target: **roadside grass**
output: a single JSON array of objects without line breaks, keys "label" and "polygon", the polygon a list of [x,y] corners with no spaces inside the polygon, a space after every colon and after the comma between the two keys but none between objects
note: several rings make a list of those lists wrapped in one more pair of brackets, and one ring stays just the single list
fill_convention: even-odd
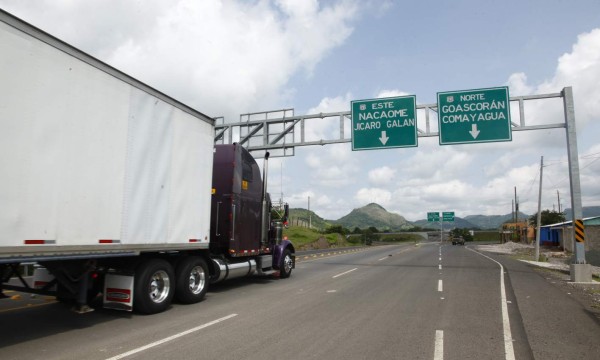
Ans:
[{"label": "roadside grass", "polygon": [[377,241],[382,242],[419,242],[423,240],[423,237],[420,236],[415,234],[405,233],[396,233],[394,234],[381,234],[379,240]]},{"label": "roadside grass", "polygon": [[500,235],[498,231],[475,231],[473,241],[491,241],[500,242]]},{"label": "roadside grass", "polygon": [[288,240],[290,240],[295,247],[300,247],[308,244],[318,240],[321,235],[318,231],[311,229],[303,227],[295,226],[290,226],[286,229],[283,229],[283,236],[287,236]]},{"label": "roadside grass", "polygon": [[329,245],[342,246],[350,246],[361,245],[346,241],[346,238],[342,235],[336,233],[326,234],[322,234],[316,230],[298,226],[291,226],[283,230],[283,236],[287,236],[294,246],[298,248],[305,246],[317,241],[323,236]]}]

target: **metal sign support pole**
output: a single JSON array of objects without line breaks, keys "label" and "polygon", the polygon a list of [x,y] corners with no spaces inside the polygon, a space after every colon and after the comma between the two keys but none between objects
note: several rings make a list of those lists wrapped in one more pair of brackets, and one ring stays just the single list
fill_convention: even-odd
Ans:
[{"label": "metal sign support pole", "polygon": [[[566,86],[563,90],[563,97],[565,113],[565,118],[567,138],[567,144],[569,172],[573,221],[582,219],[582,205],[579,166],[578,161],[578,150],[576,132],[576,128],[574,112],[574,104],[572,88]],[[580,264],[585,264],[585,250],[583,242],[575,242],[575,251],[576,259],[575,263]],[[572,240],[575,241],[575,230],[572,233]]]},{"label": "metal sign support pole", "polygon": [[576,236],[576,224],[581,224],[583,216],[582,211],[582,204],[577,141],[573,94],[571,87],[565,87],[562,92],[564,104],[566,130],[567,138],[568,161],[570,184],[573,225],[571,235],[571,239],[575,246],[575,259],[571,266],[571,280],[577,282],[591,282],[591,268],[586,264],[585,257],[584,236]]}]

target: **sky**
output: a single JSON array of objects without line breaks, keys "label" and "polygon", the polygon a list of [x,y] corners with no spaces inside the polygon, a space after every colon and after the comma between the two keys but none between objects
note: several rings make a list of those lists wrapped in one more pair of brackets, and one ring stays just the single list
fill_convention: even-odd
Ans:
[{"label": "sky", "polygon": [[[156,0],[0,0],[0,8],[212,117],[224,116],[226,122],[237,122],[244,113],[293,108],[295,115],[350,111],[350,101],[415,94],[418,105],[436,103],[436,92],[508,86],[510,96],[558,93],[566,86],[573,87],[583,206],[600,206],[600,0],[546,0],[520,1],[457,0],[453,1],[297,0],[230,1]],[[417,147],[352,152],[351,144],[296,147],[293,157],[273,158],[269,165],[269,190],[275,200],[281,198],[292,207],[309,207],[323,218],[335,220],[358,208],[373,202],[412,221],[426,218],[427,212],[454,211],[457,218],[472,215],[502,215],[511,213],[515,187],[521,212],[534,215],[538,206],[540,159],[544,157],[541,209],[558,209],[559,195],[562,209],[571,207],[565,129],[514,132],[510,142],[440,146],[438,137],[419,137]],[[565,122],[560,99],[527,102],[525,117],[527,125]],[[339,122],[311,121],[306,130],[310,139],[327,139],[339,132]],[[425,129],[424,116],[418,115],[417,128]],[[512,120],[518,123],[518,112],[512,111]],[[432,131],[437,131],[437,121],[432,121]]]}]

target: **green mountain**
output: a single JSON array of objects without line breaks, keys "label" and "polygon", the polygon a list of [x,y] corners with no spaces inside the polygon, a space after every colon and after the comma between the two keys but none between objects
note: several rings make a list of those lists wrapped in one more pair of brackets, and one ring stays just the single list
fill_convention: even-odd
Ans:
[{"label": "green mountain", "polygon": [[[506,215],[469,215],[464,218],[456,217],[454,222],[443,223],[444,229],[460,228],[475,229],[499,229],[503,223],[512,221],[512,214],[508,214]],[[435,223],[429,222],[425,219],[421,219],[413,223],[417,226],[429,228],[439,228],[439,223]],[[521,221],[526,219],[530,216],[519,211],[519,218]]]},{"label": "green mountain", "polygon": [[[503,223],[508,222],[513,222],[513,214],[507,214],[505,215],[492,215],[488,216],[484,215],[470,215],[465,217],[464,219],[472,223],[481,229],[497,229],[501,227]],[[520,212],[519,211],[518,218],[521,221],[528,219],[530,215]]]},{"label": "green mountain", "polygon": [[[374,227],[381,231],[389,230],[393,231],[404,230],[417,226],[424,228],[439,229],[439,223],[435,223],[429,222],[425,219],[412,222],[407,221],[403,216],[389,212],[381,206],[375,203],[371,203],[363,207],[353,210],[347,215],[337,220],[325,220],[312,211],[299,208],[290,209],[290,224],[308,227],[309,221],[314,229],[323,230],[332,225],[340,225],[348,229],[352,230],[356,227],[363,229]],[[442,224],[445,229],[459,228],[478,229],[499,229],[503,223],[512,221],[512,214],[504,215],[470,215],[463,218],[455,217],[455,221]],[[594,216],[600,213],[600,207],[584,207],[584,217]],[[519,211],[519,220],[527,219],[531,216]],[[565,212],[569,218],[570,212],[568,208]]]},{"label": "green mountain", "polygon": [[[585,205],[582,209],[583,217],[584,218],[600,216],[600,206],[589,206],[585,207]],[[572,219],[572,212],[571,208],[567,208],[564,212],[567,221],[571,221]]]},{"label": "green mountain", "polygon": [[389,212],[379,205],[374,203],[372,203],[354,210],[347,215],[337,220],[332,222],[343,226],[351,230],[357,227],[361,229],[365,229],[371,227],[376,227],[379,231],[390,230],[400,230],[412,228],[414,226],[400,215]]},{"label": "green mountain", "polygon": [[[465,219],[455,216],[454,221],[452,222],[443,222],[443,228],[447,230],[455,228],[480,229],[481,227]],[[438,222],[430,222],[425,219],[424,219],[413,222],[414,225],[422,228],[439,229],[441,224]]]}]

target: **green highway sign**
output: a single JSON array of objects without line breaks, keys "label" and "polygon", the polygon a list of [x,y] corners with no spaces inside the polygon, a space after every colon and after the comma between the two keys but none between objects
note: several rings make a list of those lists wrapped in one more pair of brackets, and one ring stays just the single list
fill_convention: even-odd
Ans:
[{"label": "green highway sign", "polygon": [[352,150],[363,150],[417,146],[416,101],[416,97],[413,95],[409,96],[395,97],[351,101],[352,131]]},{"label": "green highway sign", "polygon": [[440,217],[439,212],[428,212],[427,214],[427,218],[428,222],[439,221],[440,221]]},{"label": "green highway sign", "polygon": [[454,220],[454,212],[443,212],[442,214],[442,218],[444,222],[453,222]]},{"label": "green highway sign", "polygon": [[508,141],[512,140],[510,112],[510,105],[508,87],[498,87],[494,88],[441,92],[437,93],[439,136],[439,145]]}]

